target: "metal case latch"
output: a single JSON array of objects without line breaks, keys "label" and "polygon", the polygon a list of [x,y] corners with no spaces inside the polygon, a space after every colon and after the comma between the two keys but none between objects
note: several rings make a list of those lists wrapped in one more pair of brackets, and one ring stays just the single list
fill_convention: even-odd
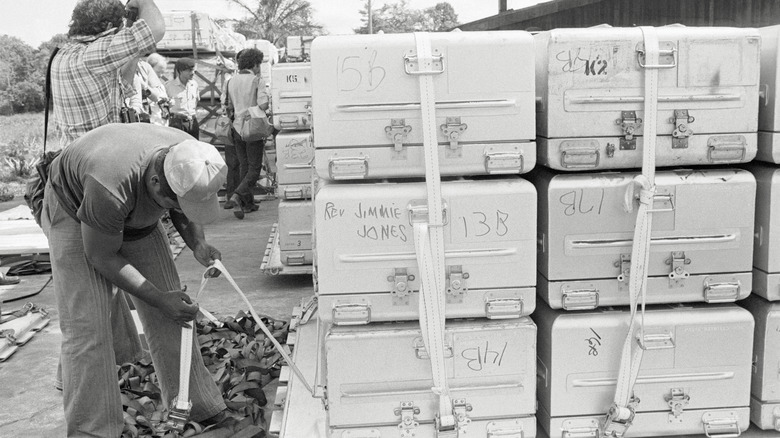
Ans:
[{"label": "metal case latch", "polygon": [[393,297],[394,304],[409,304],[409,295],[411,294],[411,290],[409,286],[409,282],[414,281],[415,277],[416,276],[408,274],[406,268],[394,268],[394,275],[390,275],[386,278],[391,284],[390,292]]},{"label": "metal case latch", "polygon": [[449,147],[447,151],[447,157],[461,157],[461,149],[458,143],[463,132],[465,132],[468,128],[467,124],[461,122],[461,117],[447,117],[445,124],[440,125],[440,129],[450,143]]},{"label": "metal case latch", "polygon": [[665,396],[663,396],[671,410],[667,420],[671,423],[673,422],[680,423],[683,421],[681,417],[683,413],[685,406],[687,406],[690,400],[690,396],[685,393],[684,389],[680,388],[672,388],[670,394]]},{"label": "metal case latch", "polygon": [[[409,223],[412,227],[416,223],[425,222],[429,222],[428,204],[426,199],[416,199],[408,201],[407,208]],[[442,217],[443,225],[448,225],[447,206],[446,201],[442,201]]]},{"label": "metal case latch", "polygon": [[621,254],[619,262],[615,262],[616,267],[619,267],[620,273],[617,278],[618,282],[623,283],[628,283],[630,274],[631,254]]},{"label": "metal case latch", "polygon": [[386,135],[392,142],[394,146],[395,158],[398,154],[402,154],[404,150],[403,146],[406,141],[408,135],[411,131],[412,127],[405,124],[405,119],[391,119],[391,124],[384,127]]},{"label": "metal case latch", "polygon": [[416,420],[415,416],[420,414],[420,410],[418,407],[414,406],[412,402],[401,402],[401,406],[394,409],[394,414],[401,417],[401,421],[398,425],[400,433],[400,437],[405,438],[411,438],[415,436],[415,430],[419,424]]},{"label": "metal case latch", "polygon": [[621,126],[624,137],[620,139],[620,143],[619,150],[636,150],[636,139],[634,136],[642,125],[642,119],[636,117],[636,111],[621,111],[621,118],[615,120],[617,125]]},{"label": "metal case latch", "polygon": [[471,423],[471,419],[466,414],[471,411],[472,407],[470,404],[466,403],[465,399],[454,399],[453,402],[453,414],[455,417],[459,433],[466,433],[467,426]]},{"label": "metal case latch", "polygon": [[691,263],[690,259],[685,257],[685,253],[682,251],[673,251],[670,258],[666,260],[666,264],[671,266],[671,271],[668,275],[669,279],[669,286],[672,287],[676,286],[682,288],[684,280],[688,278],[691,275],[685,270],[685,266]]},{"label": "metal case latch", "polygon": [[669,119],[670,123],[674,124],[674,129],[672,133],[672,149],[682,149],[688,147],[688,138],[694,133],[687,124],[692,123],[696,120],[693,116],[689,116],[688,110],[674,110],[674,114],[672,118]]},{"label": "metal case latch", "polygon": [[466,281],[469,277],[468,273],[463,271],[462,265],[447,266],[446,280],[447,278],[447,302],[462,302],[463,296],[467,291],[468,289]]}]

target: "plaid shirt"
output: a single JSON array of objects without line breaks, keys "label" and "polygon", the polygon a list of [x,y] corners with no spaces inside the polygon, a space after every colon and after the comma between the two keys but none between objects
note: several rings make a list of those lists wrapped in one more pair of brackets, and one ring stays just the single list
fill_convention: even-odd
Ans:
[{"label": "plaid shirt", "polygon": [[90,130],[103,125],[120,121],[119,112],[121,105],[122,82],[120,76],[121,67],[138,55],[155,51],[155,43],[150,27],[140,18],[129,28],[123,28],[115,33],[111,30],[91,39],[72,39],[69,43],[62,47],[52,62],[51,75],[53,109],[55,125],[60,135],[60,147],[66,146]]}]

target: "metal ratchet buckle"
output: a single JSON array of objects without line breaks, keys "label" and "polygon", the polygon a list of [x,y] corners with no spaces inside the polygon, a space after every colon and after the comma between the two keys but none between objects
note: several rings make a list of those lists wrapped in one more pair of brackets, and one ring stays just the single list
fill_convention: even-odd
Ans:
[{"label": "metal ratchet buckle", "polygon": [[444,424],[440,415],[436,415],[434,419],[434,423],[436,435],[436,438],[457,438],[459,434],[458,426],[456,421],[454,415],[449,415],[445,417],[447,421]]},{"label": "metal ratchet buckle", "polygon": [[614,402],[605,417],[604,423],[600,437],[622,438],[631,426],[635,417],[635,408],[632,406],[625,407],[630,411],[630,416],[626,419],[620,419],[619,416],[620,409]]},{"label": "metal ratchet buckle", "polygon": [[176,408],[178,400],[178,397],[174,397],[171,403],[171,407],[169,410],[166,421],[166,428],[180,433],[183,432],[185,427],[189,420],[190,412],[192,405],[189,401],[186,409]]}]

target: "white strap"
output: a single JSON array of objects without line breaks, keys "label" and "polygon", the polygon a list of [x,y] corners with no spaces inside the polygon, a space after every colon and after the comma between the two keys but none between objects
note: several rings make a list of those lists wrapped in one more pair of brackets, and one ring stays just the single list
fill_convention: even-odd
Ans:
[{"label": "white strap", "polygon": [[[633,396],[633,390],[640,370],[644,349],[644,317],[647,286],[647,267],[649,260],[652,223],[653,201],[655,193],[655,167],[658,85],[658,69],[647,67],[645,73],[643,155],[642,174],[634,178],[629,187],[631,203],[638,188],[639,200],[631,257],[629,283],[630,322],[623,346],[613,405],[607,415],[602,432],[602,437],[622,437],[632,422],[635,410]],[[659,58],[659,46],[655,27],[640,27],[645,43],[645,66],[657,66]],[[636,321],[637,305],[641,305],[641,320]],[[637,325],[639,329],[637,344],[635,337]]]},{"label": "white strap", "polygon": [[[200,287],[195,297],[196,299],[204,289],[206,284],[213,269],[220,271],[235,290],[240,295],[244,302],[248,307],[251,315],[259,327],[292,369],[305,387],[313,394],[315,393],[289,355],[273,336],[254,309],[251,303],[228,272],[220,260],[216,260],[210,267],[206,269],[202,278]],[[189,399],[189,379],[191,363],[192,347],[193,342],[192,338],[195,321],[190,322],[191,328],[182,328],[182,336],[180,364],[179,389],[175,405],[176,409],[189,409],[190,404]]]},{"label": "white strap", "polygon": [[447,378],[444,357],[445,329],[444,288],[444,272],[445,268],[444,249],[443,216],[437,131],[435,112],[435,93],[433,75],[441,73],[434,69],[432,52],[429,33],[414,33],[415,38],[421,103],[424,155],[425,159],[428,217],[428,223],[417,223],[413,225],[416,250],[421,279],[419,307],[420,323],[423,340],[430,357],[434,387],[432,391],[439,396],[438,411],[438,426],[442,429],[452,429],[456,426]]}]

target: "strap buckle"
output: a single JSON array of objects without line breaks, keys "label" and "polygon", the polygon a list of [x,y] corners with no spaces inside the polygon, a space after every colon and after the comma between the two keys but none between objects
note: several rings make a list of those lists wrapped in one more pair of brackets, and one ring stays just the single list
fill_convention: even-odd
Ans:
[{"label": "strap buckle", "polygon": [[459,434],[459,430],[458,425],[456,419],[454,415],[447,415],[443,417],[437,414],[434,419],[434,424],[435,428],[436,438],[457,438]]},{"label": "strap buckle", "polygon": [[635,408],[632,403],[625,407],[619,407],[617,404],[613,403],[605,417],[604,423],[601,436],[603,437],[618,438],[622,438],[631,426],[635,417]]},{"label": "strap buckle", "polygon": [[181,433],[188,422],[192,405],[192,404],[189,400],[186,408],[178,408],[178,395],[172,401],[165,423],[168,430],[173,430]]}]

